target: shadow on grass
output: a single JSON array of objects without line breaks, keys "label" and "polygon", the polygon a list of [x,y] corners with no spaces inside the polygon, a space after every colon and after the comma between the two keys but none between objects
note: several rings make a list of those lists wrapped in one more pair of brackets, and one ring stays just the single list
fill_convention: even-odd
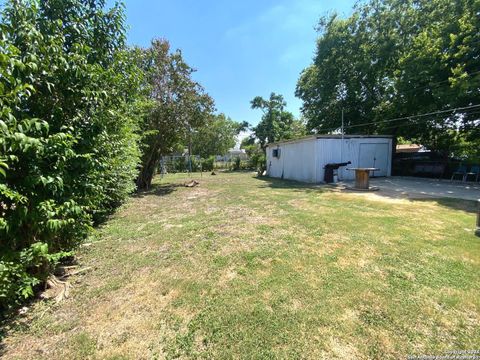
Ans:
[{"label": "shadow on grass", "polygon": [[135,198],[142,198],[146,196],[152,196],[150,195],[159,196],[165,196],[170,194],[174,192],[179,187],[183,187],[184,185],[183,184],[175,183],[169,183],[165,184],[152,184],[150,188],[148,189],[139,191],[132,196]]},{"label": "shadow on grass", "polygon": [[214,172],[230,174],[237,173],[241,174],[256,173],[255,171],[248,169],[241,169],[237,170],[229,169],[218,169]]},{"label": "shadow on grass", "polygon": [[446,207],[451,209],[456,210],[464,211],[470,213],[477,213],[478,209],[478,205],[476,201],[470,200],[450,198],[412,198],[412,200],[426,202],[434,202],[443,207]]},{"label": "shadow on grass", "polygon": [[0,309],[0,359],[4,356],[6,351],[5,340],[10,334],[16,331],[24,331],[28,330],[29,325],[28,316],[27,314],[20,314],[19,310],[21,306],[22,307],[30,308],[34,302],[40,301],[39,300],[38,292],[37,295],[27,300],[23,303],[18,305],[13,306],[11,309]]},{"label": "shadow on grass", "polygon": [[10,314],[8,316],[4,314],[4,318],[0,320],[0,358],[1,358],[5,355],[6,349],[5,343],[4,341],[7,337],[11,331],[12,332],[15,329],[21,327],[16,323],[14,315]]},{"label": "shadow on grass", "polygon": [[325,186],[318,184],[306,183],[292,180],[288,180],[261,176],[254,177],[261,183],[258,187],[263,188],[268,187],[276,189],[292,189],[293,191],[309,193],[312,192],[325,192]]},{"label": "shadow on grass", "polygon": [[[398,196],[400,194],[390,194],[386,192],[377,192],[376,194],[383,197],[397,199],[404,198],[413,201],[429,202],[439,204],[437,205],[455,210],[464,211],[470,213],[477,213],[478,209],[477,201],[461,199],[449,198],[421,197],[422,198]],[[330,188],[325,185],[306,183],[290,180],[266,177],[254,177],[261,183],[260,188],[270,187],[276,189],[292,189],[293,191],[309,193],[314,192],[323,192]]]},{"label": "shadow on grass", "polygon": [[6,338],[6,332],[4,328],[5,324],[0,320],[0,357],[2,357],[5,353],[5,349],[4,338]]},{"label": "shadow on grass", "polygon": [[[403,199],[408,200],[414,202],[419,202],[434,203],[442,207],[448,208],[454,210],[462,211],[470,213],[477,213],[478,209],[477,201],[471,200],[448,197],[439,197],[424,195],[420,196],[414,193],[411,195],[407,195],[395,192],[383,191],[380,185],[380,191],[373,193],[379,196],[391,199]],[[351,191],[351,193],[355,193],[355,191]]]},{"label": "shadow on grass", "polygon": [[[419,202],[434,203],[442,207],[448,208],[454,210],[462,211],[470,213],[476,213],[478,208],[477,201],[472,200],[462,199],[447,197],[439,197],[424,195],[420,196],[414,193],[411,195],[407,195],[395,192],[386,191],[382,191],[382,188],[380,184],[380,191],[373,193],[376,195],[387,198],[392,199],[403,199],[408,200],[414,202]],[[363,193],[365,192],[347,191],[350,193]],[[411,211],[415,211],[414,206]]]}]

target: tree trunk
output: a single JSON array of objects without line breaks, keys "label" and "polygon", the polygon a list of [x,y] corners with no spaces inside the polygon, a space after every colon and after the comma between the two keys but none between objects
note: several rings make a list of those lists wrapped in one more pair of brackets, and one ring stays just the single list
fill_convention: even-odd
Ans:
[{"label": "tree trunk", "polygon": [[159,162],[159,158],[154,158],[156,159],[151,159],[151,161],[143,166],[137,179],[137,189],[140,190],[148,190],[150,187],[157,168]]},{"label": "tree trunk", "polygon": [[137,186],[137,190],[148,190],[154,177],[161,158],[160,151],[158,148],[157,143],[153,143],[153,147],[147,150],[146,154],[149,154],[143,162],[142,167],[139,174],[136,182]]}]

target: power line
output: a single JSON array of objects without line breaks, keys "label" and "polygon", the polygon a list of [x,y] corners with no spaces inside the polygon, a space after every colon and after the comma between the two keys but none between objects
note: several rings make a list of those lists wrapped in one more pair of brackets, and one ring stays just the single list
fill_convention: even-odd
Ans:
[{"label": "power line", "polygon": [[[450,112],[455,112],[465,110],[472,109],[480,107],[480,104],[472,105],[471,106],[454,108],[432,112],[420,114],[401,117],[384,120],[372,122],[357,124],[344,126],[344,129],[347,128],[359,127],[369,125],[375,125],[375,124],[391,122],[403,120],[409,120],[422,117],[435,115]],[[337,128],[325,129],[326,132],[331,131],[338,130],[338,126]]]},{"label": "power line", "polygon": [[[409,126],[412,124],[405,123],[401,123],[403,124],[388,125],[390,126],[382,127],[381,131],[382,130],[388,130],[396,128],[400,128],[402,127]],[[467,115],[473,115],[480,114],[480,111],[476,110],[478,111],[468,111],[463,114]],[[417,124],[425,122],[427,122],[431,119],[428,118],[424,118],[426,119],[419,119],[421,120],[416,122]],[[473,121],[479,121],[480,119],[480,118],[475,120]]]},{"label": "power line", "polygon": [[[382,127],[381,131],[385,130],[388,130],[396,128],[399,128],[411,125],[409,124],[403,123],[401,124],[391,125],[384,127]],[[422,119],[422,121],[416,123],[419,124],[426,122],[425,123],[430,119]],[[480,112],[471,112],[473,113],[468,113],[468,115],[476,114],[480,114]]]},{"label": "power line", "polygon": [[[374,122],[358,124],[348,126],[344,126],[344,128],[359,127],[361,126],[375,124],[385,122],[409,119],[417,117],[426,116],[433,114],[434,113],[428,113],[426,114],[414,115],[400,118]],[[413,91],[424,89],[433,86],[431,85],[436,85],[444,83],[450,81],[450,79],[440,81],[436,82],[423,86],[404,91],[403,93],[409,93]],[[466,74],[467,78],[468,77],[478,74],[480,74],[480,70]],[[327,132],[331,131],[338,130],[338,128],[331,128],[323,130]],[[449,86],[449,84],[433,87],[431,89],[437,89],[445,86]],[[465,108],[457,108],[451,109],[455,111],[471,108],[467,107]],[[450,109],[442,111],[436,113],[446,112],[450,111]],[[475,105],[471,107],[476,107],[480,105]]]},{"label": "power line", "polygon": [[395,121],[404,120],[415,118],[428,116],[435,115],[448,112],[453,112],[470,109],[480,107],[480,103],[476,105],[468,106],[469,107],[453,108],[427,113],[421,114],[402,117],[379,121],[361,124],[356,124],[346,127],[359,127],[359,126],[375,124]]}]

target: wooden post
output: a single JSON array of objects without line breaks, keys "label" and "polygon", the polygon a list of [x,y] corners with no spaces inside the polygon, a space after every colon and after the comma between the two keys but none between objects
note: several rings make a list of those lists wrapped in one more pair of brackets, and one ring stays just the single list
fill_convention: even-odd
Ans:
[{"label": "wooden post", "polygon": [[369,189],[369,171],[357,169],[356,171],[355,169],[356,181],[355,187],[359,189]]},{"label": "wooden post", "polygon": [[478,201],[477,212],[476,229],[475,234],[480,237],[480,198]]}]

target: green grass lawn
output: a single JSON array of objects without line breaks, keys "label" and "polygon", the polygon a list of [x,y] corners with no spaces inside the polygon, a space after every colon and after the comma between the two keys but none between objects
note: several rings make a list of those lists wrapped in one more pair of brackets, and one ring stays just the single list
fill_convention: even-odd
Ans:
[{"label": "green grass lawn", "polygon": [[46,302],[36,302],[24,317],[11,324],[3,343],[5,358],[94,359],[232,358],[259,359],[275,358],[350,359],[399,359],[411,354],[442,354],[448,350],[478,349],[480,342],[480,239],[473,235],[474,213],[463,210],[456,201],[413,201],[337,192],[324,188],[271,179],[257,179],[247,172],[197,176],[201,183],[196,189],[179,186],[187,179],[186,175],[173,175],[157,181],[151,191],[132,198],[105,226],[98,230],[92,245],[81,249],[78,259],[82,266],[92,266],[92,271],[77,276],[71,297],[58,305]]}]

